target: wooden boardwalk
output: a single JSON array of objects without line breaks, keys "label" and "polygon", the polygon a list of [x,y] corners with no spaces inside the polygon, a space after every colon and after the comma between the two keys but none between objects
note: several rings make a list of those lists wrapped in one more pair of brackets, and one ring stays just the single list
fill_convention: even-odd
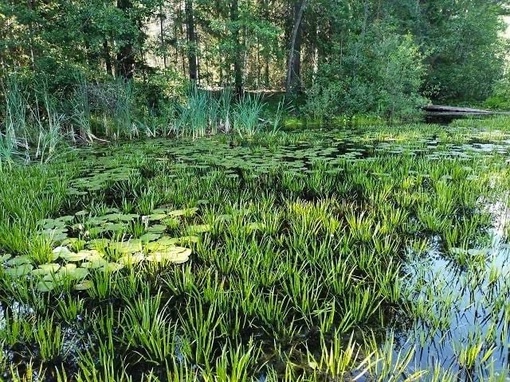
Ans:
[{"label": "wooden boardwalk", "polygon": [[510,115],[510,112],[506,112],[494,111],[482,109],[460,107],[437,105],[429,105],[422,108],[427,116],[461,117],[466,116],[480,116],[503,115]]}]

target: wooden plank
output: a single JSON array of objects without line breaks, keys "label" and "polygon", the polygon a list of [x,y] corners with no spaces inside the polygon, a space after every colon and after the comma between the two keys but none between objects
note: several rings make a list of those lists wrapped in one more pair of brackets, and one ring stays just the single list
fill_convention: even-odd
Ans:
[{"label": "wooden plank", "polygon": [[478,115],[486,114],[490,115],[496,112],[482,109],[469,108],[439,105],[427,105],[422,109],[428,113],[450,113],[473,114],[480,114]]}]

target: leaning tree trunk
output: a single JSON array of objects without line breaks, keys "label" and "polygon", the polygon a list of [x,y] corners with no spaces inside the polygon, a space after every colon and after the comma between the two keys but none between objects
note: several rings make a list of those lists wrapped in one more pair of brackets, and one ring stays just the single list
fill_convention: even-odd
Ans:
[{"label": "leaning tree trunk", "polygon": [[307,0],[300,0],[295,2],[294,7],[293,27],[290,38],[289,51],[286,80],[286,93],[289,95],[294,95],[300,91],[301,85],[300,73],[301,69],[301,54],[300,56],[302,37],[302,18],[307,4]]}]

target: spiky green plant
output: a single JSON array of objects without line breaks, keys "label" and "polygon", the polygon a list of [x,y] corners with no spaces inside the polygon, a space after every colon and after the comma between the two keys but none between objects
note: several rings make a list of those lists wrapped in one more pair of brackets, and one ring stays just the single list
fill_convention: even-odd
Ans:
[{"label": "spiky green plant", "polygon": [[262,116],[262,112],[265,105],[260,94],[252,95],[246,94],[240,99],[239,99],[235,106],[233,114],[233,120],[234,130],[242,137],[253,137],[261,128],[261,124],[260,120]]}]

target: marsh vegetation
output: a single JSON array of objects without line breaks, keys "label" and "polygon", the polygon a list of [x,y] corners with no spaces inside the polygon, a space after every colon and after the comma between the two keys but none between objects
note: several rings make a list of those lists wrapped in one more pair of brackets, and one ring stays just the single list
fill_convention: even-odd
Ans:
[{"label": "marsh vegetation", "polygon": [[447,127],[434,125],[374,126],[247,133],[197,137],[193,132],[176,139],[143,139],[62,151],[49,162],[22,166],[13,162],[2,167],[0,182],[0,367],[3,380],[10,381],[282,381],[457,381],[508,381],[510,304],[508,194],[510,179],[508,161],[510,134],[508,118],[479,121],[459,121]]}]

